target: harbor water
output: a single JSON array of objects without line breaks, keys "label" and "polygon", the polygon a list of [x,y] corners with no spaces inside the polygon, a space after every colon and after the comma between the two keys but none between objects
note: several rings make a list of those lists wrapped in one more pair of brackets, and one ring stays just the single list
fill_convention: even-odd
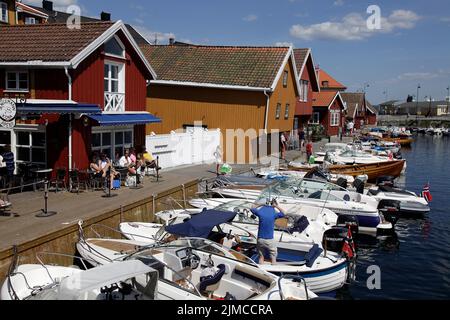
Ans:
[{"label": "harbor water", "polygon": [[[342,289],[337,296],[342,299],[450,299],[450,166],[450,138],[418,135],[410,149],[402,149],[402,154],[407,160],[407,171],[405,176],[400,179],[399,183],[404,184],[408,190],[420,193],[424,185],[429,181],[433,198],[431,205],[431,212],[422,218],[400,219],[395,226],[396,232],[394,236],[382,241],[371,243],[364,243],[360,245],[356,273],[356,280],[348,288]],[[368,273],[369,266],[378,266],[380,271],[380,289],[369,289],[367,283],[374,284],[374,271]]]}]

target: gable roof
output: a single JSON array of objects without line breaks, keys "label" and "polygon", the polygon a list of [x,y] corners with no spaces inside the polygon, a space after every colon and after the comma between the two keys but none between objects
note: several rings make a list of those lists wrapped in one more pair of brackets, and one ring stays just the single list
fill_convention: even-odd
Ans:
[{"label": "gable roof", "polygon": [[320,92],[314,92],[313,95],[313,107],[317,107],[330,108],[336,99],[340,100],[343,107],[344,107],[344,103],[340,94],[339,91],[322,91]]},{"label": "gable roof", "polygon": [[366,109],[373,114],[377,114],[378,113],[375,107],[367,100],[366,101]]},{"label": "gable roof", "polygon": [[311,84],[316,86],[315,91],[320,91],[320,86],[318,81],[318,77],[315,71],[315,67],[313,58],[312,53],[310,48],[305,48],[303,49],[294,49],[294,56],[297,68],[297,73],[299,78],[301,78],[304,69],[309,61],[310,61],[311,65],[310,64],[311,69],[311,73],[314,78],[315,81],[311,81]]},{"label": "gable roof", "polygon": [[23,12],[46,19],[50,18],[49,17],[48,14],[39,8],[38,8],[16,1],[15,4],[16,4],[17,12]]},{"label": "gable roof", "polygon": [[357,107],[364,106],[365,104],[365,97],[364,93],[354,93],[345,92],[341,93],[344,102],[345,102],[347,109],[347,115],[353,118],[355,117],[355,112],[356,114]]},{"label": "gable roof", "polygon": [[299,85],[292,48],[288,47],[247,47],[227,46],[171,45],[145,45],[140,47],[155,69],[159,79],[151,82],[156,84],[177,85],[224,88],[246,90],[273,91],[282,74],[284,68],[290,57],[293,64],[297,90]]},{"label": "gable roof", "polygon": [[136,51],[153,78],[156,78],[156,74],[123,23],[120,20],[115,23],[109,22],[98,22],[82,23],[80,29],[68,29],[66,24],[47,24],[4,26],[0,26],[0,43],[2,43],[2,49],[0,52],[0,66],[20,66],[18,65],[76,68],[81,62],[101,45],[115,35],[118,31],[122,31],[125,36]]},{"label": "gable roof", "polygon": [[[322,69],[319,69],[317,73],[318,73],[318,77],[320,86],[321,88],[330,89],[338,89],[343,90],[347,89],[347,87],[336,80],[326,72]],[[323,84],[324,81],[328,81],[328,87],[324,87]]]}]

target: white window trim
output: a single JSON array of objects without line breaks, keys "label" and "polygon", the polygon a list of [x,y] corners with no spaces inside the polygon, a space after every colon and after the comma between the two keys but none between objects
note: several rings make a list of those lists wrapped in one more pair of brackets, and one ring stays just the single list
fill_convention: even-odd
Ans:
[{"label": "white window trim", "polygon": [[[313,112],[311,123],[312,124],[320,124],[320,112]],[[315,120],[315,116],[317,113],[317,123]]]},{"label": "white window trim", "polygon": [[[37,22],[37,21],[35,17],[25,17],[24,22],[26,25],[30,25],[38,23]],[[33,21],[33,23],[27,23],[27,19]]]},{"label": "white window trim", "polygon": [[288,86],[288,82],[289,72],[285,70],[283,74],[283,87],[287,88],[286,87]]},{"label": "white window trim", "polygon": [[340,118],[340,112],[335,110],[331,110],[330,113],[330,125],[331,127],[335,127],[339,126]]},{"label": "white window trim", "polygon": [[[4,92],[15,92],[28,93],[30,89],[30,85],[29,72],[27,71],[6,71],[5,74],[5,88]],[[27,89],[19,89],[19,74],[21,73],[26,73],[27,75]],[[10,73],[15,73],[16,75],[16,88],[9,88],[8,85],[8,74],[12,74]]]},{"label": "white window trim", "polygon": [[123,55],[117,55],[105,52],[105,56],[106,56],[122,59],[126,59],[126,49],[123,43],[117,35],[115,35],[109,39],[106,42],[105,40],[105,44],[114,38],[119,44],[119,45],[123,50]]},{"label": "white window trim", "polygon": [[289,119],[290,105],[291,104],[286,104],[285,107],[284,119],[286,120]]},{"label": "white window trim", "polygon": [[[118,66],[119,70],[118,73],[118,83],[119,81],[118,89],[119,93],[118,91],[117,93],[125,94],[125,67],[126,69],[125,63],[122,63],[114,61],[109,60],[105,60],[104,63],[106,65],[111,65]],[[111,70],[109,67],[109,74],[107,78],[104,74],[104,80],[106,80],[110,81],[111,80],[110,76]],[[114,93],[114,92],[109,91],[105,91],[105,92]],[[109,88],[107,89],[110,89],[110,85],[111,83],[109,81]]]},{"label": "white window trim", "polygon": [[[134,142],[134,127],[132,126],[109,126],[105,127],[93,127],[92,130],[92,134],[111,133],[111,145],[102,145],[101,141],[101,146],[97,147],[93,147],[91,143],[91,152],[97,151],[101,151],[104,147],[108,147],[110,148],[112,153],[111,155],[112,159],[110,160],[114,160],[115,152],[115,148],[119,146],[123,147],[124,148],[129,148],[133,146]],[[118,132],[124,132],[127,131],[131,131],[131,143],[129,144],[124,144],[126,143],[116,145],[115,142],[115,133]]]},{"label": "white window trim", "polygon": [[[9,19],[8,4],[6,2],[1,1],[0,4],[0,21],[6,23],[10,22],[9,21]],[[6,11],[6,18],[4,21],[2,18],[3,13],[1,12],[5,9]]]},{"label": "white window trim", "polygon": [[276,120],[280,119],[281,115],[281,104],[279,103],[277,103],[276,107],[276,111],[275,118]]}]

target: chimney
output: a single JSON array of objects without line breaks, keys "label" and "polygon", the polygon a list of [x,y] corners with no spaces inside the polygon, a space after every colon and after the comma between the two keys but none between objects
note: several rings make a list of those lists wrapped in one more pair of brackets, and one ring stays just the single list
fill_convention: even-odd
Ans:
[{"label": "chimney", "polygon": [[42,4],[42,8],[45,9],[49,11],[53,11],[53,3],[52,1],[44,0],[43,0]]},{"label": "chimney", "polygon": [[101,21],[111,21],[111,14],[106,12],[103,12],[102,10],[101,15]]},{"label": "chimney", "polygon": [[175,41],[175,38],[171,37],[169,39],[169,45],[174,45]]}]

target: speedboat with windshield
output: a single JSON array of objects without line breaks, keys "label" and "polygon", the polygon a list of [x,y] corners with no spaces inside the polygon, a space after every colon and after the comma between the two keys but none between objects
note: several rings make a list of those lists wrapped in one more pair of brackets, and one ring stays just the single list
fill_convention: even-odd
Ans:
[{"label": "speedboat with windshield", "polygon": [[374,235],[391,231],[393,227],[391,223],[385,220],[383,215],[379,211],[379,203],[377,199],[354,191],[351,191],[330,183],[322,181],[306,179],[301,179],[300,181],[292,182],[280,181],[265,188],[259,188],[246,189],[241,186],[230,186],[213,190],[218,196],[208,199],[197,198],[189,201],[192,206],[199,207],[203,207],[205,201],[227,202],[242,199],[261,202],[270,199],[276,198],[279,204],[284,210],[288,211],[294,206],[299,204],[322,209],[327,209],[339,215],[351,215],[357,218],[359,226],[359,232]]},{"label": "speedboat with windshield", "polygon": [[[86,263],[78,257],[73,257],[80,260],[85,269],[75,266],[67,267],[44,264],[38,256],[39,264],[24,264],[17,266],[11,266],[11,270],[1,288],[0,295],[0,300],[152,300],[156,298],[156,282],[158,278],[158,271],[138,260],[121,261],[116,263],[87,269]],[[70,256],[55,254],[66,258]]]},{"label": "speedboat with windshield", "polygon": [[[275,231],[274,240],[278,250],[277,264],[265,263],[258,266],[262,269],[280,275],[290,274],[304,277],[309,288],[316,293],[331,292],[340,288],[344,285],[350,273],[349,268],[354,265],[346,259],[341,250],[337,252],[323,249],[321,242],[317,243],[305,241],[295,235],[296,229],[299,225],[294,223],[293,228]],[[213,210],[207,210],[191,215],[185,213],[172,218],[169,225],[163,226],[164,232],[152,235],[152,230],[147,223],[121,223],[120,229],[124,236],[130,239],[141,241],[148,239],[149,243],[153,243],[158,240],[162,242],[174,235],[183,237],[202,236],[219,243],[228,239],[237,239],[231,249],[239,250],[256,262],[259,257],[256,250],[256,237],[258,226],[255,220],[247,224],[247,228],[242,228],[242,223],[235,224],[219,223],[224,222],[226,217],[236,215],[236,212],[229,212]],[[217,225],[206,228],[207,223],[214,220]]]},{"label": "speedboat with windshield", "polygon": [[85,239],[80,232],[80,239],[77,244],[77,248],[81,256],[95,262],[98,265],[114,264],[118,261],[129,261],[138,260],[158,271],[159,277],[157,283],[158,299],[165,300],[296,300],[307,300],[317,297],[307,286],[305,281],[302,277],[295,275],[285,275],[280,277],[263,270],[250,259],[241,253],[225,247],[218,243],[202,238],[187,238],[170,240],[166,243],[155,243],[150,245],[132,240],[96,238]]}]

